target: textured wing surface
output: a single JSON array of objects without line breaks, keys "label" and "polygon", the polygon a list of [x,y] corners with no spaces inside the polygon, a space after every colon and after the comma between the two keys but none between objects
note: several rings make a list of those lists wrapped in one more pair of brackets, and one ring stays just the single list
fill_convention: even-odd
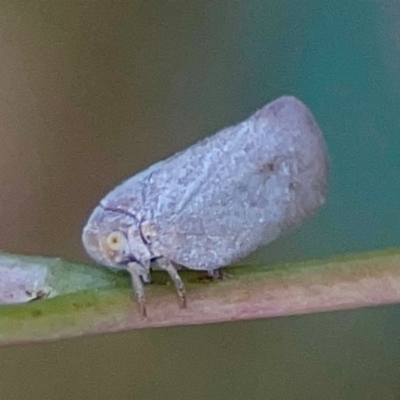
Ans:
[{"label": "textured wing surface", "polygon": [[162,254],[174,262],[193,269],[214,269],[228,264],[247,255],[261,245],[269,242],[298,225],[324,203],[327,192],[328,162],[323,138],[311,114],[301,102],[291,97],[282,97],[266,106],[242,123],[228,128],[153,166],[123,183],[102,201],[109,207],[126,211],[135,216],[141,221],[151,221],[154,225]]},{"label": "textured wing surface", "polygon": [[177,180],[179,198],[174,200],[173,213],[163,212],[156,221],[165,256],[178,263],[193,269],[212,269],[226,265],[247,255],[261,245],[270,242],[282,234],[298,226],[324,203],[327,192],[328,162],[323,138],[311,114],[303,104],[294,98],[283,97],[268,105],[241,124],[226,129],[206,141],[190,148],[191,152],[202,156],[192,157],[190,153],[183,166],[178,168],[182,181]]}]

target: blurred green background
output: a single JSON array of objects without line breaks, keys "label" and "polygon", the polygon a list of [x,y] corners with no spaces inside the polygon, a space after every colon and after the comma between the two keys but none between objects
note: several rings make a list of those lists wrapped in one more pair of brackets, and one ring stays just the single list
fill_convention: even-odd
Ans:
[{"label": "blurred green background", "polygon": [[[396,246],[400,244],[400,2],[396,0],[334,0],[218,1],[202,0],[97,2],[93,1],[1,0],[0,9],[0,248],[6,251],[64,257],[72,261],[87,261],[80,242],[80,232],[90,211],[103,195],[123,179],[226,126],[241,121],[264,104],[283,94],[295,94],[311,108],[325,135],[331,155],[331,192],[329,202],[318,216],[294,234],[280,240],[252,256],[247,262],[261,261],[265,264]],[[207,326],[170,328],[101,336],[19,348],[0,349],[0,399],[157,399],[400,399],[400,305],[369,309]]]}]

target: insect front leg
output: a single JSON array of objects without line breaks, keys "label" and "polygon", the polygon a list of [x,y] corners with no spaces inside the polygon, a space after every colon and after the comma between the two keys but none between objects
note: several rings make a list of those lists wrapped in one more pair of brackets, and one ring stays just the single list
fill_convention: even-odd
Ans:
[{"label": "insect front leg", "polygon": [[154,261],[160,269],[166,271],[169,275],[174,284],[178,294],[180,298],[180,308],[186,308],[187,305],[186,300],[186,290],[184,284],[181,279],[177,271],[171,262],[167,258],[161,257],[154,260]]},{"label": "insect front leg", "polygon": [[127,269],[131,275],[131,279],[134,293],[137,301],[139,305],[140,314],[144,317],[148,316],[147,315],[145,303],[145,299],[144,286],[143,281],[148,282],[149,280],[149,276],[148,271],[144,271],[144,267],[138,263],[134,262],[130,262],[127,266]]}]

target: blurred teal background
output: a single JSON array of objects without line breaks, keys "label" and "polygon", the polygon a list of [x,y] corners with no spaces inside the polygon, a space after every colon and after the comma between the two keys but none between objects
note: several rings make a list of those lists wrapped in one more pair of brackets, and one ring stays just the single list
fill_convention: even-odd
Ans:
[{"label": "blurred teal background", "polygon": [[[260,261],[267,264],[396,246],[400,244],[400,3],[396,0],[360,0],[204,1],[185,0],[168,1],[70,2],[43,0],[20,1],[2,0],[0,11],[0,225],[0,247],[6,251],[59,256],[76,261],[87,261],[80,242],[80,231],[94,205],[114,185],[151,164],[228,125],[238,122],[266,103],[283,94],[295,94],[311,108],[324,133],[332,157],[330,202],[317,217],[296,232],[252,256],[247,262]],[[400,305],[370,309],[196,327],[149,330],[0,350],[0,399],[56,399],[83,398],[156,399],[400,399]]]}]

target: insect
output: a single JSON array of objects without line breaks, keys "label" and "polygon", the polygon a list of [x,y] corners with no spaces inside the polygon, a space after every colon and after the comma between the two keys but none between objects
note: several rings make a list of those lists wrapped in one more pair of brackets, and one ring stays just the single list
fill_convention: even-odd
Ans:
[{"label": "insect", "polygon": [[268,243],[297,227],[305,220],[311,216],[325,203],[328,191],[328,158],[324,139],[311,113],[302,102],[293,97],[284,96],[268,104],[241,123],[227,128],[156,164],[128,179],[105,196],[94,210],[83,230],[82,239],[88,254],[98,263],[111,268],[126,269],[130,273],[134,292],[142,315],[146,316],[144,284],[150,281],[150,264],[154,263],[169,274],[180,298],[180,307],[186,307],[185,287],[174,265],[180,265],[190,269],[212,272],[248,255],[260,246]]}]

